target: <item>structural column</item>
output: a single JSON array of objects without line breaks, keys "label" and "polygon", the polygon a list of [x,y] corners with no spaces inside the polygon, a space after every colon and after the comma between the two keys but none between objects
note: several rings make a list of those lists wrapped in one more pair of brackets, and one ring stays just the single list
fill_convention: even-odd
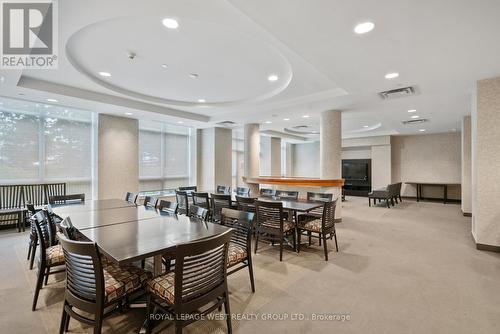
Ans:
[{"label": "structural column", "polygon": [[[322,112],[320,120],[320,179],[342,179],[341,166],[342,145],[341,126],[341,112],[334,110]],[[322,188],[323,192],[330,192],[334,194],[334,198],[337,198],[336,218],[341,220],[341,209],[342,205],[341,198],[341,188],[335,187]]]},{"label": "structural column", "polygon": [[[244,124],[244,175],[249,178],[254,178],[259,176],[260,158],[260,139],[259,124]],[[259,192],[259,184],[246,184],[250,189],[252,196],[257,196]]]},{"label": "structural column", "polygon": [[277,137],[272,137],[271,140],[270,150],[271,160],[271,176],[281,176],[281,138]]}]

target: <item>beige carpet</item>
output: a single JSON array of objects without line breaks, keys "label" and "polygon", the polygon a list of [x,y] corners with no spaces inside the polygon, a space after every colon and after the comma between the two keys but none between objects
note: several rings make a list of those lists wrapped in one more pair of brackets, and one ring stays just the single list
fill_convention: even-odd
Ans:
[{"label": "beige carpet", "polygon": [[[246,269],[229,277],[232,313],[245,319],[232,321],[235,333],[450,333],[500,333],[500,254],[475,250],[470,231],[470,219],[462,216],[458,205],[453,204],[404,202],[394,208],[368,207],[366,199],[350,197],[343,205],[344,222],[338,225],[340,253],[334,253],[333,242],[329,241],[330,261],[324,262],[322,249],[316,245],[297,254],[287,249],[280,264],[278,249],[262,244],[254,260],[257,293],[252,295]],[[41,292],[36,313],[30,310],[36,271],[28,271],[26,258],[27,234],[4,230],[0,235],[0,258],[2,265],[0,276],[0,333],[56,333],[59,327],[64,283],[54,277]],[[137,333],[145,314],[143,309],[135,309],[123,314],[117,314],[104,321],[104,333]],[[185,328],[185,333],[225,333],[224,321],[211,320],[196,323]],[[90,332],[90,328],[72,319],[69,332],[77,333]],[[173,332],[172,323],[164,322],[157,328],[163,332]],[[320,315],[331,318],[319,320]],[[335,314],[344,320],[335,320]]]}]

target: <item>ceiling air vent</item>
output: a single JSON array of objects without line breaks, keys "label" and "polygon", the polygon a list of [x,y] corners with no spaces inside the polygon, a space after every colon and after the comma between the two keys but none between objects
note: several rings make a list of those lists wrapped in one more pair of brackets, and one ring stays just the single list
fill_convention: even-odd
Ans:
[{"label": "ceiling air vent", "polygon": [[385,100],[397,98],[406,97],[411,96],[416,94],[416,90],[415,87],[409,86],[407,87],[399,88],[381,92],[379,94],[380,97]]},{"label": "ceiling air vent", "polygon": [[430,121],[427,119],[416,119],[412,120],[403,121],[401,122],[405,125],[409,125],[418,124],[424,123]]},{"label": "ceiling air vent", "polygon": [[217,125],[227,127],[231,127],[235,125],[236,123],[232,121],[224,121],[216,123]]}]

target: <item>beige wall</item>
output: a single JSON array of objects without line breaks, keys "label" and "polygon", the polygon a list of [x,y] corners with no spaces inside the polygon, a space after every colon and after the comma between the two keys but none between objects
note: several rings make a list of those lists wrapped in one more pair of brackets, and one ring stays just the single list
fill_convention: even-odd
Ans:
[{"label": "beige wall", "polygon": [[[396,136],[392,137],[392,182],[407,182],[411,181],[426,182],[461,183],[461,140],[460,133],[446,133],[444,134],[412,135],[413,136]],[[428,187],[423,190],[423,196],[431,198],[442,198],[442,189]],[[448,191],[448,197],[451,199],[460,199],[460,187],[450,187]],[[403,184],[402,192],[403,196],[416,196],[415,187]]]},{"label": "beige wall", "polygon": [[377,146],[371,146],[371,157],[372,161],[371,168],[372,189],[376,189],[384,187],[391,183],[392,172],[391,157],[391,145],[381,145]]},{"label": "beige wall", "polygon": [[469,214],[472,212],[472,191],[471,186],[472,178],[471,169],[472,165],[471,156],[471,116],[465,116],[462,121],[462,162],[461,166],[462,172],[461,183],[461,196],[462,200],[461,205],[462,212]]},{"label": "beige wall", "polygon": [[232,185],[232,171],[231,167],[232,159],[232,130],[223,128],[198,129],[197,154],[197,185],[200,190],[210,191],[214,191],[217,185]]},{"label": "beige wall", "polygon": [[473,200],[472,211],[473,217],[472,232],[478,244],[500,246],[500,207],[497,202],[500,197],[500,152],[499,148],[500,138],[500,77],[477,81],[476,106],[472,111],[472,150]]},{"label": "beige wall", "polygon": [[97,170],[98,186],[98,199],[124,198],[127,191],[136,192],[139,190],[139,169],[138,146],[138,121],[134,119],[99,114],[98,119],[98,166]]},{"label": "beige wall", "polygon": [[281,138],[272,137],[271,140],[270,147],[271,157],[271,175],[274,176],[279,176],[282,174],[281,169]]}]

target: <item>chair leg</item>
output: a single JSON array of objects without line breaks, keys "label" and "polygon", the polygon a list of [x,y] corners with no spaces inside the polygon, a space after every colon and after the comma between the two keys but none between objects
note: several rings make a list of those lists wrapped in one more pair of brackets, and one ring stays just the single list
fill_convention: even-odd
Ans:
[{"label": "chair leg", "polygon": [[333,235],[334,237],[336,248],[337,253],[339,251],[337,239],[336,230]]},{"label": "chair leg", "polygon": [[[328,261],[328,256],[327,241],[326,234],[323,233],[323,241],[325,257],[325,261]],[[320,239],[321,241],[321,238]]]},{"label": "chair leg", "polygon": [[319,246],[323,245],[322,244],[322,235],[323,234],[319,233]]},{"label": "chair leg", "polygon": [[308,230],[308,246],[311,246],[312,239],[311,234],[310,230],[309,232]]},{"label": "chair leg", "polygon": [[30,258],[31,252],[33,245],[31,241],[30,241],[28,250],[27,259],[28,261]]},{"label": "chair leg", "polygon": [[37,248],[37,244],[35,243],[33,246],[31,253],[30,264],[30,270],[34,269],[33,268],[34,261]]},{"label": "chair leg", "polygon": [[144,269],[145,267],[145,259],[142,259],[141,262],[141,268]]},{"label": "chair leg", "polygon": [[297,252],[300,253],[301,240],[302,230],[298,229],[297,230]]},{"label": "chair leg", "polygon": [[45,280],[44,284],[46,287],[48,283],[48,279],[50,274],[50,267],[47,267],[45,276]]},{"label": "chair leg", "polygon": [[259,237],[259,233],[260,235],[259,231],[256,231],[255,244],[254,250],[254,254],[258,253],[257,252]]},{"label": "chair leg", "polygon": [[69,314],[68,314],[66,318],[65,329],[66,333],[68,331],[69,327],[70,320],[71,318]]},{"label": "chair leg", "polygon": [[66,331],[66,326],[68,314],[67,315],[65,308],[66,304],[66,300],[63,305],[63,309],[62,314],[60,325],[59,333],[62,334]]},{"label": "chair leg", "polygon": [[387,208],[390,208],[390,204],[389,199],[386,199]]},{"label": "chair leg", "polygon": [[147,296],[147,315],[146,313],[147,320],[147,324],[146,333],[151,333],[153,328],[153,319],[152,315],[154,312],[153,296],[150,292]]},{"label": "chair leg", "polygon": [[250,280],[252,292],[254,293],[255,291],[254,277],[253,272],[253,266],[251,256],[249,252],[248,261],[248,265]]},{"label": "chair leg", "polygon": [[280,235],[280,262],[282,261],[283,247],[283,235]]},{"label": "chair leg", "polygon": [[370,197],[368,197],[369,205],[370,208],[371,206],[371,201]]},{"label": "chair leg", "polygon": [[293,249],[295,253],[297,250],[296,234],[297,230],[296,228],[294,229],[293,230],[293,237],[292,235],[293,241]]},{"label": "chair leg", "polygon": [[231,313],[230,311],[229,298],[227,290],[226,291],[225,296],[224,309],[225,307],[226,318],[227,330],[228,334],[231,334],[232,332]]},{"label": "chair leg", "polygon": [[103,316],[101,312],[98,312],[96,315],[95,319],[94,334],[101,334],[102,326]]},{"label": "chair leg", "polygon": [[32,307],[32,311],[35,311],[39,294],[40,289],[42,288],[44,276],[45,268],[40,264],[37,280],[35,288],[35,292]]}]

